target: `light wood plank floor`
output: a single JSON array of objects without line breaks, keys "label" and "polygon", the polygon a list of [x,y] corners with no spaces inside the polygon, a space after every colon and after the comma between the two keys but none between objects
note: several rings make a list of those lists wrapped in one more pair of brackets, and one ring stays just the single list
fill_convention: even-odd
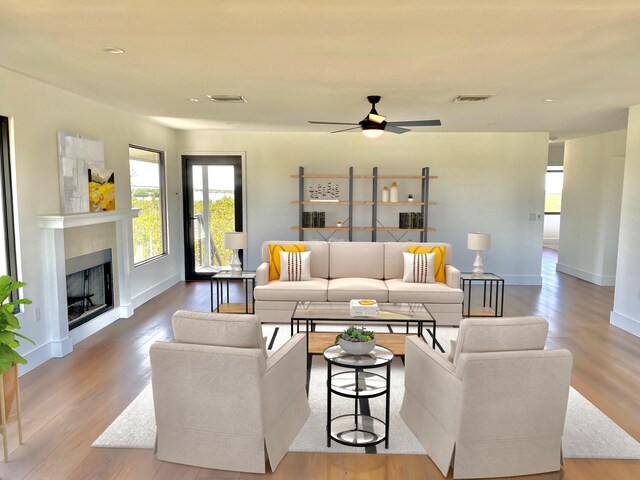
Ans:
[{"label": "light wood plank floor", "polygon": [[[157,461],[150,450],[116,449],[93,449],[89,446],[150,381],[148,349],[155,340],[171,340],[170,317],[176,309],[209,310],[209,282],[194,282],[179,284],[137,309],[134,316],[117,322],[74,347],[74,352],[65,358],[52,360],[21,377],[26,444],[18,447],[15,422],[10,429],[10,463],[0,465],[0,478],[5,480],[74,479],[124,479],[147,480],[204,479],[402,479],[415,480],[444,478],[427,456],[318,454],[288,453],[274,474],[253,475],[194,468]],[[544,250],[544,286],[506,286],[505,315],[541,314],[550,321],[549,344],[554,347],[567,347],[574,355],[572,385],[633,436],[640,440],[640,339],[610,325],[608,320],[613,301],[613,288],[599,287],[554,271],[556,252]],[[628,480],[640,478],[640,461],[567,460],[563,473],[517,478],[586,480],[605,479]]]}]

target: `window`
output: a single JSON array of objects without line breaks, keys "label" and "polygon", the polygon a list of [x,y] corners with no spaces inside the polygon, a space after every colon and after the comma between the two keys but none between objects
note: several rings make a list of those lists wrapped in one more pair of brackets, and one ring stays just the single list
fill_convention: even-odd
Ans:
[{"label": "window", "polygon": [[129,153],[132,207],[140,209],[139,216],[133,219],[133,233],[134,265],[140,265],[167,253],[166,236],[166,206],[164,164],[164,156],[163,152],[147,148],[135,146],[129,146]]},{"label": "window", "polygon": [[12,195],[11,172],[9,144],[9,136],[8,119],[4,117],[0,117],[0,201],[1,205],[0,212],[0,223],[2,227],[3,234],[0,241],[1,250],[0,255],[0,275],[10,275],[16,280],[17,272],[15,242],[13,210],[12,205]]},{"label": "window", "polygon": [[561,205],[563,182],[563,166],[557,166],[555,167],[548,167],[546,175],[545,194],[545,214],[552,214],[559,215],[561,212]]}]

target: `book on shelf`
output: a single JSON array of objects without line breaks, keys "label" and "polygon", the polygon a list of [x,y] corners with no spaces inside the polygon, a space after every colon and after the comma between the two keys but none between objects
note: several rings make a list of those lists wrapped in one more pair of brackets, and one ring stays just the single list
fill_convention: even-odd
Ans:
[{"label": "book on shelf", "polygon": [[312,211],[314,212],[303,212],[302,219],[302,228],[325,228],[325,212],[318,212]]},{"label": "book on shelf", "polygon": [[422,212],[399,212],[399,228],[404,229],[420,229],[424,228],[424,216]]}]

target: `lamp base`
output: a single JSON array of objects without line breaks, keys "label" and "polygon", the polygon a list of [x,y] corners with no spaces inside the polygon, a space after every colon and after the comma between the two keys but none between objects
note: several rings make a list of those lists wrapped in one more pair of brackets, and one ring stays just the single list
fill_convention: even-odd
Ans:
[{"label": "lamp base", "polygon": [[242,264],[240,260],[238,252],[240,251],[236,249],[234,249],[232,254],[232,258],[230,263],[231,271],[237,273],[241,272],[242,270]]},{"label": "lamp base", "polygon": [[483,252],[478,250],[477,252],[476,250],[476,256],[473,265],[472,274],[476,277],[482,277],[484,274],[484,267],[482,258],[481,253]]}]

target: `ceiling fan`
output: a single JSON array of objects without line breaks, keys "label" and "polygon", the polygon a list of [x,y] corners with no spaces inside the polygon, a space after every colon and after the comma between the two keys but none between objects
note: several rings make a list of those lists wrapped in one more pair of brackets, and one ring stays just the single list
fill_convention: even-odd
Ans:
[{"label": "ceiling fan", "polygon": [[380,136],[385,131],[398,134],[403,134],[412,130],[402,127],[429,126],[441,126],[440,120],[423,120],[405,121],[387,122],[384,116],[378,114],[376,110],[375,105],[381,100],[381,96],[372,96],[366,97],[372,106],[371,110],[367,116],[358,123],[338,122],[310,121],[308,123],[315,124],[340,125],[355,125],[357,126],[330,132],[335,133],[361,129],[364,135],[372,138]]}]

